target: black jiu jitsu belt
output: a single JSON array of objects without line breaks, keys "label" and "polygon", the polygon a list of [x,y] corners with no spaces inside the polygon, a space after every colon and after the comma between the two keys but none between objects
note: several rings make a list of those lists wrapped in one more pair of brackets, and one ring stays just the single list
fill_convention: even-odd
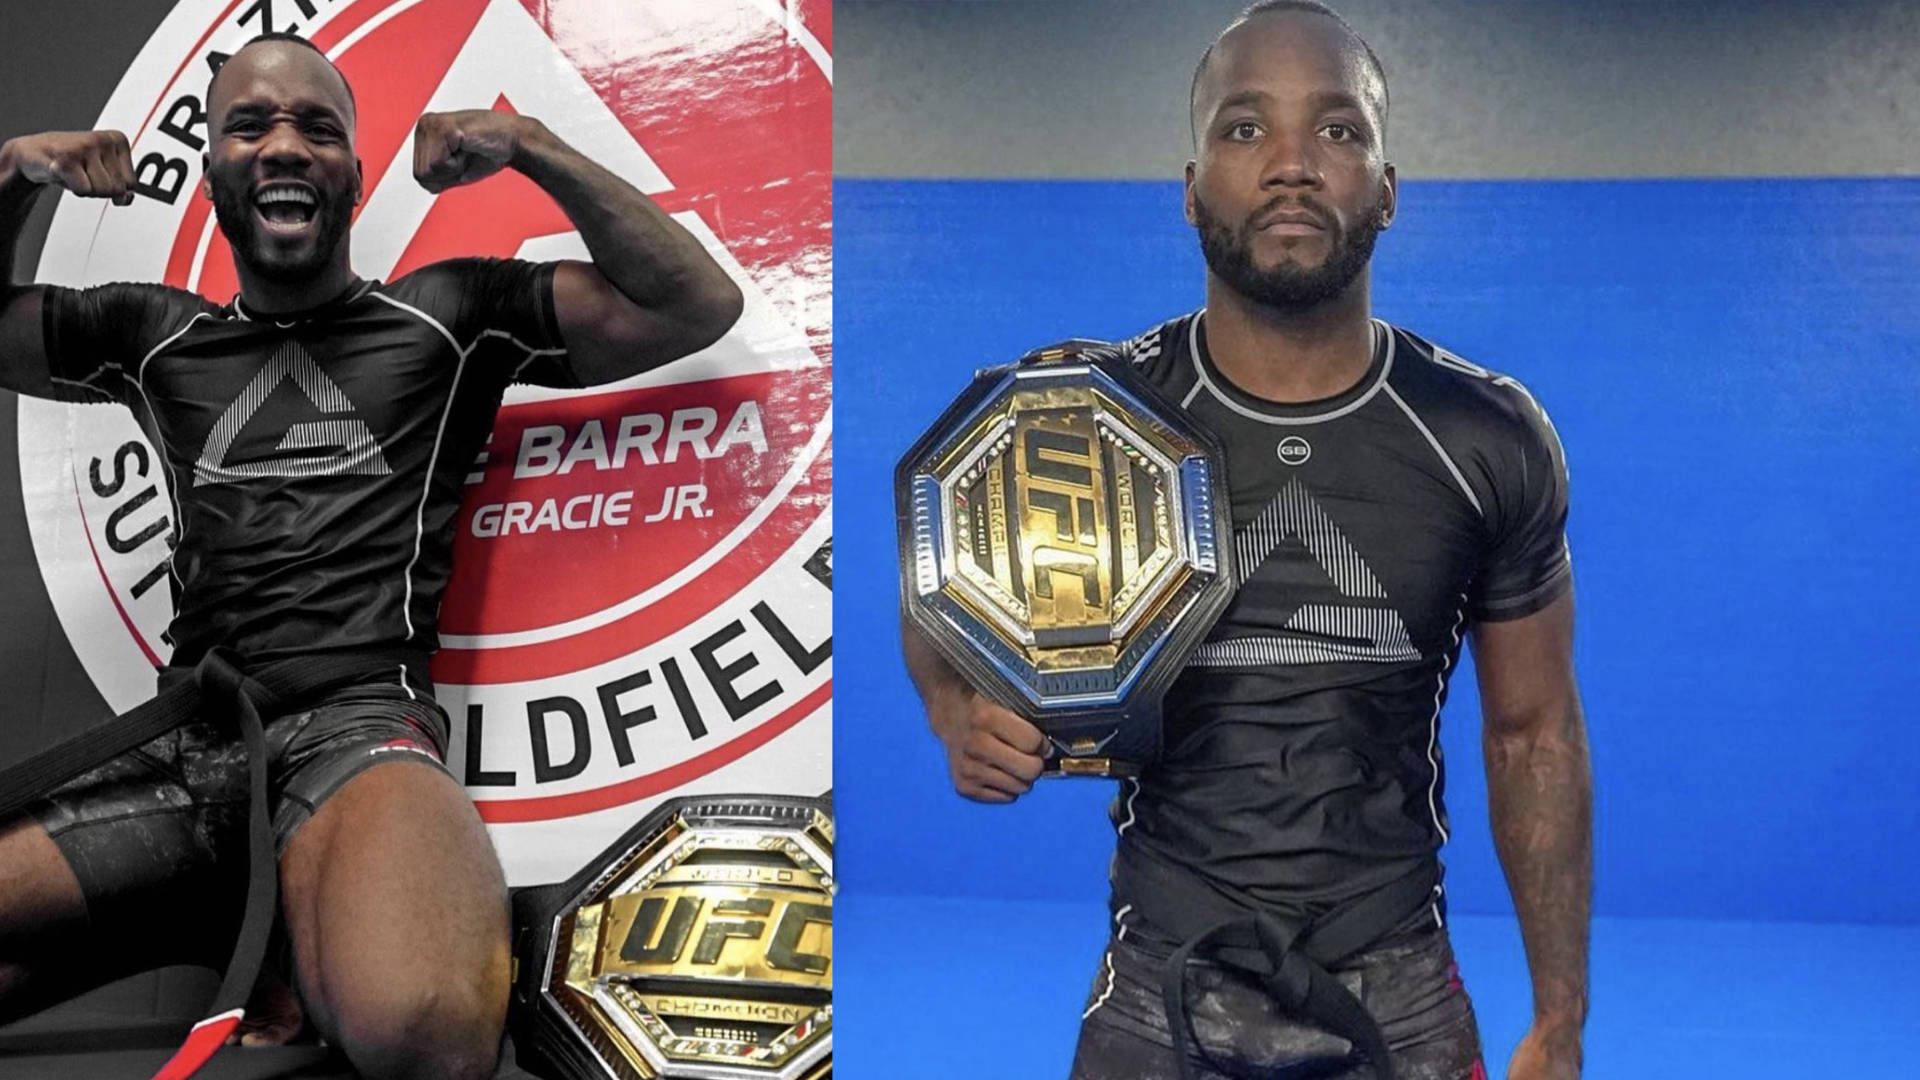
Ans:
[{"label": "black jiu jitsu belt", "polygon": [[155,1075],[154,1080],[187,1080],[219,1049],[244,1016],[244,1007],[263,962],[277,906],[278,870],[268,799],[267,760],[261,715],[337,686],[388,675],[405,662],[425,671],[424,656],[361,652],[315,656],[263,665],[249,675],[242,660],[229,649],[208,651],[187,678],[175,682],[148,702],[68,739],[31,758],[0,771],[0,821],[17,812],[79,775],[195,719],[223,720],[236,725],[246,746],[249,777],[248,884],[242,921],[228,966],[207,1017],[196,1023],[177,1053]]},{"label": "black jiu jitsu belt", "polygon": [[1187,1047],[1190,1028],[1184,974],[1187,961],[1201,955],[1252,973],[1282,1008],[1348,1040],[1365,1057],[1379,1080],[1395,1080],[1386,1040],[1373,1016],[1327,969],[1371,945],[1433,900],[1438,882],[1438,864],[1432,860],[1378,890],[1333,909],[1304,925],[1291,925],[1269,913],[1241,905],[1145,860],[1129,857],[1127,898],[1144,921],[1182,941],[1163,968],[1162,995],[1181,1080],[1192,1080]]}]

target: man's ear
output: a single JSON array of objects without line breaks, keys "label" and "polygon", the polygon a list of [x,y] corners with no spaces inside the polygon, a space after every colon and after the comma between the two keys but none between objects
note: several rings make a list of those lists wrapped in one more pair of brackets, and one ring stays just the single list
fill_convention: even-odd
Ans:
[{"label": "man's ear", "polygon": [[1185,219],[1190,226],[1197,226],[1198,222],[1195,205],[1195,198],[1194,189],[1196,174],[1196,164],[1195,160],[1190,160],[1185,164],[1184,175],[1184,189],[1183,196]]},{"label": "man's ear", "polygon": [[213,192],[210,177],[210,156],[203,151],[202,155],[202,174],[199,187],[202,196],[210,202],[213,200]]},{"label": "man's ear", "polygon": [[1384,188],[1379,225],[1382,230],[1390,227],[1397,213],[1397,177],[1395,167],[1388,162],[1385,166],[1383,180]]},{"label": "man's ear", "polygon": [[358,207],[364,198],[364,173],[363,164],[360,158],[355,157],[356,179],[352,205]]}]

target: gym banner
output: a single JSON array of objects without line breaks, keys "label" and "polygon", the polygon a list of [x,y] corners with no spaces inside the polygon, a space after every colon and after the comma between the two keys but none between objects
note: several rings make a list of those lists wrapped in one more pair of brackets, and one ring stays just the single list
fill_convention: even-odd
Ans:
[{"label": "gym banner", "polygon": [[[469,255],[588,259],[585,244],[550,198],[514,172],[433,196],[411,179],[412,127],[422,112],[486,107],[528,114],[653,198],[703,241],[747,295],[739,325],[709,349],[632,379],[582,392],[513,387],[469,476],[433,675],[455,728],[448,763],[477,800],[513,885],[565,878],[666,796],[742,790],[813,797],[831,788],[831,20],[825,0],[182,0],[139,53],[94,126],[123,130],[131,140],[138,187],[131,206],[63,197],[41,258],[37,280],[70,286],[157,280],[225,302],[238,291],[232,256],[198,187],[206,140],[205,89],[214,65],[261,31],[297,31],[322,49],[354,86],[366,193],[351,234],[356,272],[389,281],[436,260]],[[20,399],[18,461],[35,558],[64,632],[107,704],[122,711],[152,695],[172,605],[165,578],[173,521],[160,460],[126,410]]]}]

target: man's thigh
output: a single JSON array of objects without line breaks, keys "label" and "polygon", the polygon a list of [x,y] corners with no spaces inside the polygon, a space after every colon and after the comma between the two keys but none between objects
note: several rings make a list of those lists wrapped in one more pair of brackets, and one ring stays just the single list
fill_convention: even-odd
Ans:
[{"label": "man's thigh", "polygon": [[58,965],[60,949],[49,944],[79,942],[87,916],[78,880],[44,827],[27,816],[0,822],[0,1024],[47,1005],[47,988],[59,978],[49,978],[48,966]]},{"label": "man's thigh", "polygon": [[508,908],[504,879],[481,820],[464,790],[432,760],[399,755],[356,773],[324,801],[288,843],[281,862],[283,902],[303,996],[317,1023],[331,1034],[353,1008],[388,1011],[441,1001],[449,1010],[504,1015],[508,978]]},{"label": "man's thigh", "polygon": [[[142,880],[145,867],[129,866],[129,873],[117,881],[101,881],[96,864],[88,875],[103,916],[94,916],[82,878],[67,854],[77,838],[70,831],[57,841],[34,815],[22,815],[0,825],[0,1023],[6,1023],[128,974],[170,963],[209,963],[223,944],[217,914],[228,906],[209,875],[190,873],[181,881]],[[162,849],[171,846],[166,835],[187,828],[184,822],[158,815],[138,820],[143,837]],[[144,896],[157,908],[152,919],[130,920],[113,916],[123,908],[103,898],[112,893],[119,900]],[[125,838],[127,822],[104,830]],[[197,911],[188,899],[197,891]]]},{"label": "man's thigh", "polygon": [[[1334,973],[1382,1024],[1401,1080],[1479,1080],[1484,1077],[1472,1007],[1457,976],[1444,930],[1397,936]],[[1294,1080],[1369,1080],[1375,1074],[1349,1053],[1348,1043],[1301,1019],[1284,1014],[1251,976],[1208,964],[1194,964],[1187,974],[1190,1063],[1196,1079],[1255,1077]],[[1122,939],[1111,944],[1096,975],[1085,1012],[1072,1075],[1074,1080],[1174,1080],[1178,1075],[1161,994],[1164,955]]]},{"label": "man's thigh", "polygon": [[[221,964],[230,950],[245,892],[247,787],[246,746],[234,733],[198,720],[184,725],[66,782],[0,833],[0,1014],[16,1015],[128,973],[169,963]],[[363,769],[400,758],[437,764],[445,739],[445,716],[430,702],[416,701],[398,686],[342,688],[305,710],[268,719],[266,727],[270,779],[275,795],[273,819],[281,855],[321,805]]]},{"label": "man's thigh", "polygon": [[230,947],[245,867],[221,860],[221,851],[243,838],[245,789],[222,780],[228,764],[205,728],[180,729],[76,777],[0,829],[0,959],[13,967],[5,1013],[13,1015],[132,972],[169,963],[212,963]]}]

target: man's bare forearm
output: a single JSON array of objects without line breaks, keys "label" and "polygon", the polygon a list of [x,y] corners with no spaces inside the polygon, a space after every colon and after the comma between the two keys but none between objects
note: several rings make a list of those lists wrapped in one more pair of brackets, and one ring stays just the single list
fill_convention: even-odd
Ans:
[{"label": "man's bare forearm", "polygon": [[43,290],[31,283],[31,276],[16,281],[15,268],[20,240],[43,185],[23,174],[17,142],[0,143],[0,387],[22,393],[45,397],[54,396],[54,389],[48,378],[41,327]]},{"label": "man's bare forearm", "polygon": [[1560,1030],[1577,1042],[1588,1008],[1588,952],[1592,883],[1592,778],[1580,707],[1576,699],[1557,717],[1540,724],[1489,725],[1484,742],[1493,835],[1519,918],[1533,986],[1535,1026]]},{"label": "man's bare forearm", "polygon": [[570,147],[535,119],[525,118],[511,164],[551,196],[579,231],[600,273],[636,306],[656,310],[688,308],[697,316],[704,307],[731,308],[724,321],[729,325],[738,312],[738,289],[697,238],[625,180]]},{"label": "man's bare forearm", "polygon": [[936,734],[944,735],[938,728],[938,718],[944,713],[941,704],[972,693],[972,689],[965,679],[945,658],[925,635],[910,621],[903,618],[901,624],[903,650],[909,674],[927,710],[929,721],[935,726]]},{"label": "man's bare forearm", "polygon": [[13,271],[19,240],[42,187],[23,176],[17,164],[12,142],[0,143],[0,271],[6,275],[0,282],[0,288],[14,283]]}]

